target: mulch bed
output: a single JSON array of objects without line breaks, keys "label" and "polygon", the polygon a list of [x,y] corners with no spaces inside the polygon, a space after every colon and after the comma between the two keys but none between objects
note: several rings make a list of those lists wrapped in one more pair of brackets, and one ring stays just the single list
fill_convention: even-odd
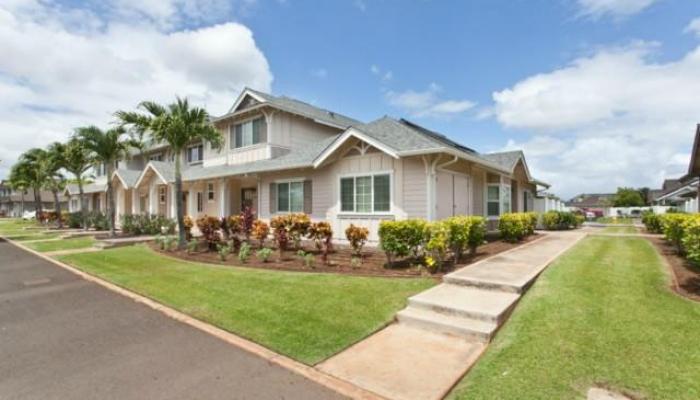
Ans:
[{"label": "mulch bed", "polygon": [[684,258],[677,254],[674,247],[662,238],[658,237],[648,239],[665,259],[670,267],[674,277],[674,282],[671,288],[679,294],[685,297],[696,301],[700,301],[700,268],[693,265]]},{"label": "mulch bed", "polygon": [[250,258],[244,263],[240,262],[237,256],[237,252],[232,252],[225,261],[221,261],[217,252],[204,250],[205,244],[201,242],[198,251],[188,255],[186,250],[163,251],[154,243],[148,243],[152,249],[165,255],[189,261],[234,266],[240,266],[273,270],[324,273],[337,273],[362,276],[414,277],[429,276],[438,278],[452,271],[496,254],[504,252],[537,239],[543,236],[535,234],[518,243],[509,243],[499,240],[493,240],[479,247],[475,255],[464,255],[457,265],[450,265],[443,271],[431,274],[425,269],[416,264],[412,264],[409,260],[395,262],[392,267],[386,267],[386,255],[376,248],[364,247],[362,258],[362,264],[351,266],[352,250],[348,245],[335,244],[333,252],[329,254],[329,264],[324,264],[320,253],[309,243],[302,244],[303,250],[315,256],[314,268],[306,267],[295,249],[284,252],[284,256],[280,261],[279,252],[275,250],[266,264],[255,257],[257,246],[253,247]]}]

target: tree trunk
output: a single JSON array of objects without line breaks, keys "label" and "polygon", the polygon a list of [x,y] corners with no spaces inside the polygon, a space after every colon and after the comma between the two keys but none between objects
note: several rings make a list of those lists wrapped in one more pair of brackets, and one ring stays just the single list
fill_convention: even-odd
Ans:
[{"label": "tree trunk", "polygon": [[23,218],[25,210],[25,190],[23,187],[21,190],[21,213],[20,218]]},{"label": "tree trunk", "polygon": [[[181,249],[185,248],[186,243],[184,222],[182,190],[182,182],[180,161],[180,157],[176,155],[175,160],[175,195],[176,213],[178,232],[178,247]],[[179,149],[176,154],[180,154]]]},{"label": "tree trunk", "polygon": [[86,231],[88,230],[88,219],[84,195],[83,187],[82,178],[78,177],[79,198],[80,206],[80,211],[82,218],[83,230]]},{"label": "tree trunk", "polygon": [[35,209],[35,216],[38,217],[42,212],[42,201],[41,196],[40,189],[36,187],[34,187]]},{"label": "tree trunk", "polygon": [[60,203],[58,195],[58,190],[54,188],[53,190],[52,188],[52,192],[54,199],[54,203],[55,213],[57,217],[57,226],[60,230],[63,226],[61,215],[61,210]]},{"label": "tree trunk", "polygon": [[115,224],[115,205],[113,193],[113,189],[111,176],[113,171],[112,172],[112,167],[108,167],[107,174],[107,191],[108,213],[108,218],[110,230],[110,237],[116,237]]}]

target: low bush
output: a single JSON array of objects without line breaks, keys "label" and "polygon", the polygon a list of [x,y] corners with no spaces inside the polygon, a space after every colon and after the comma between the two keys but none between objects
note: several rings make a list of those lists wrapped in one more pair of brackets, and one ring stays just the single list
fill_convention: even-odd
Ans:
[{"label": "low bush", "polygon": [[192,254],[197,251],[198,243],[199,242],[195,239],[190,239],[187,243],[186,250],[188,254]]},{"label": "low bush", "polygon": [[226,260],[228,256],[231,252],[231,246],[225,243],[218,243],[216,246],[217,252],[219,256],[221,261],[226,261]]},{"label": "low bush", "polygon": [[75,212],[67,214],[67,227],[75,229],[82,228],[83,222],[82,213],[80,212]]},{"label": "low bush", "polygon": [[251,246],[247,243],[245,242],[241,244],[238,254],[238,258],[241,263],[245,263],[249,259],[251,251]]},{"label": "low bush", "polygon": [[517,242],[525,238],[529,234],[530,226],[530,217],[524,213],[508,213],[500,215],[499,224],[498,228],[502,239],[509,242]]},{"label": "low bush", "polygon": [[260,220],[256,220],[253,224],[251,234],[253,238],[259,241],[259,245],[261,248],[264,246],[264,242],[270,234],[270,228],[268,224]]},{"label": "low bush", "polygon": [[331,226],[328,222],[322,221],[321,222],[311,223],[308,229],[308,237],[314,241],[316,248],[322,252],[323,263],[328,263],[328,255],[333,247],[332,243],[333,233]]},{"label": "low bush", "polygon": [[552,210],[542,214],[541,220],[543,228],[547,230],[566,230],[579,227],[584,223],[585,218],[571,212],[557,211]]},{"label": "low bush", "polygon": [[450,241],[449,240],[450,234],[447,223],[443,221],[437,221],[429,224],[427,229],[428,233],[428,240],[425,247],[428,254],[425,260],[426,266],[433,272],[441,271],[447,259],[447,255],[449,248]]},{"label": "low bush", "polygon": [[355,226],[354,224],[350,224],[350,225],[345,231],[346,237],[350,244],[353,249],[353,253],[357,256],[361,256],[362,250],[368,238],[369,234],[369,230],[364,227]]},{"label": "low bush", "polygon": [[245,207],[240,215],[240,230],[247,240],[250,238],[254,223],[256,219],[255,213],[251,207]]},{"label": "low bush", "polygon": [[221,227],[221,221],[216,217],[205,215],[196,220],[197,226],[201,233],[204,239],[207,244],[209,250],[217,250],[218,245],[221,241],[221,236],[219,231]]},{"label": "low bush", "polygon": [[694,214],[686,217],[683,223],[683,235],[681,241],[682,246],[688,260],[695,264],[700,264],[700,215]]},{"label": "low bush", "polygon": [[380,241],[379,246],[385,252],[389,264],[392,264],[396,258],[406,257],[410,255],[417,258],[426,241],[426,233],[427,221],[419,219],[408,219],[397,221],[382,221],[379,226],[378,233]]},{"label": "low bush", "polygon": [[268,248],[260,248],[256,253],[256,257],[261,261],[264,263],[268,262],[268,261],[272,254],[272,249]]},{"label": "low bush", "polygon": [[662,222],[662,229],[665,237],[676,249],[679,254],[684,254],[683,239],[685,232],[685,222],[694,217],[690,214],[674,213],[669,214],[667,213],[661,218]]},{"label": "low bush", "polygon": [[652,211],[646,211],[642,213],[642,222],[645,226],[646,230],[650,233],[662,233],[663,230],[662,219],[660,215],[656,214]]},{"label": "low bush", "polygon": [[[176,225],[176,222],[172,219],[163,216],[150,214],[124,214],[120,218],[122,232],[129,235],[145,235],[168,234],[174,234]],[[105,216],[105,224],[107,220]]]},{"label": "low bush", "polygon": [[192,239],[192,235],[191,231],[194,225],[194,222],[192,218],[188,215],[187,214],[184,218],[183,223],[185,231],[185,237],[186,241],[190,241]]},{"label": "low bush", "polygon": [[88,215],[88,225],[96,230],[109,230],[109,222],[107,216],[103,213],[99,211],[91,211]]}]

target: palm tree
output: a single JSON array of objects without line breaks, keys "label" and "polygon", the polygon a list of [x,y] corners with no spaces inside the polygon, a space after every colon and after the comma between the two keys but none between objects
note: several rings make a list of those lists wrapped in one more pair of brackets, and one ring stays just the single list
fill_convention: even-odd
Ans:
[{"label": "palm tree", "polygon": [[95,162],[103,163],[106,167],[107,177],[107,196],[110,231],[110,236],[115,237],[115,207],[113,190],[111,177],[114,171],[117,162],[128,157],[128,153],[131,146],[130,142],[124,138],[126,132],[123,127],[118,127],[104,131],[95,126],[89,126],[76,129],[76,137],[83,142],[84,146],[91,152]]},{"label": "palm tree", "polygon": [[12,189],[16,191],[20,191],[21,197],[21,212],[20,217],[24,216],[25,206],[25,195],[26,189],[30,186],[27,178],[20,163],[14,165],[11,169],[9,177],[9,184]]},{"label": "palm tree", "polygon": [[45,172],[47,176],[46,186],[52,193],[54,200],[54,207],[57,219],[57,226],[59,229],[63,227],[61,207],[59,197],[59,193],[65,189],[66,179],[60,172],[64,164],[65,148],[66,148],[64,144],[57,142],[55,142],[47,148],[47,156],[45,160]]},{"label": "palm tree", "polygon": [[38,216],[43,212],[42,206],[41,189],[46,185],[48,178],[47,170],[46,169],[48,161],[48,154],[45,150],[38,148],[33,148],[22,154],[19,159],[19,167],[22,171],[22,174],[26,177],[29,184],[33,188],[35,203],[35,210]]},{"label": "palm tree", "polygon": [[90,152],[85,146],[83,142],[74,137],[65,144],[63,159],[63,168],[67,171],[74,175],[79,190],[80,208],[84,230],[88,230],[87,215],[87,208],[85,203],[83,186],[84,184],[84,175],[90,168],[94,162]]},{"label": "palm tree", "polygon": [[131,126],[138,130],[151,133],[153,141],[167,143],[175,155],[175,196],[177,223],[179,238],[179,246],[184,248],[185,242],[184,217],[182,187],[181,155],[186,146],[194,142],[209,143],[212,148],[220,149],[224,140],[219,131],[209,123],[209,115],[205,109],[197,107],[190,107],[188,100],[177,97],[176,102],[165,106],[160,105],[154,102],[146,101],[139,104],[138,108],[146,113],[118,111],[115,115],[123,126]]}]

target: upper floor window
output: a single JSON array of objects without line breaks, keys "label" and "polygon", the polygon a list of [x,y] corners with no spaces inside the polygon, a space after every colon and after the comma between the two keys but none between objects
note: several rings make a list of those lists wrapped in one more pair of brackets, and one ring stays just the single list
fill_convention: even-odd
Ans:
[{"label": "upper floor window", "polygon": [[266,131],[265,133],[266,125],[264,117],[260,117],[255,119],[231,126],[230,137],[230,148],[232,149],[246,147],[265,142]]},{"label": "upper floor window", "polygon": [[187,149],[187,159],[188,163],[197,163],[202,161],[203,159],[203,145],[201,144],[199,145],[192,146]]},{"label": "upper floor window", "polygon": [[390,174],[378,174],[376,175],[363,175],[340,178],[340,204],[341,212],[371,213],[376,212],[389,212],[391,205]]},{"label": "upper floor window", "polygon": [[163,161],[163,153],[154,153],[149,156],[149,161]]},{"label": "upper floor window", "polygon": [[106,166],[104,163],[100,163],[94,167],[95,175],[96,177],[100,177],[106,175]]}]

